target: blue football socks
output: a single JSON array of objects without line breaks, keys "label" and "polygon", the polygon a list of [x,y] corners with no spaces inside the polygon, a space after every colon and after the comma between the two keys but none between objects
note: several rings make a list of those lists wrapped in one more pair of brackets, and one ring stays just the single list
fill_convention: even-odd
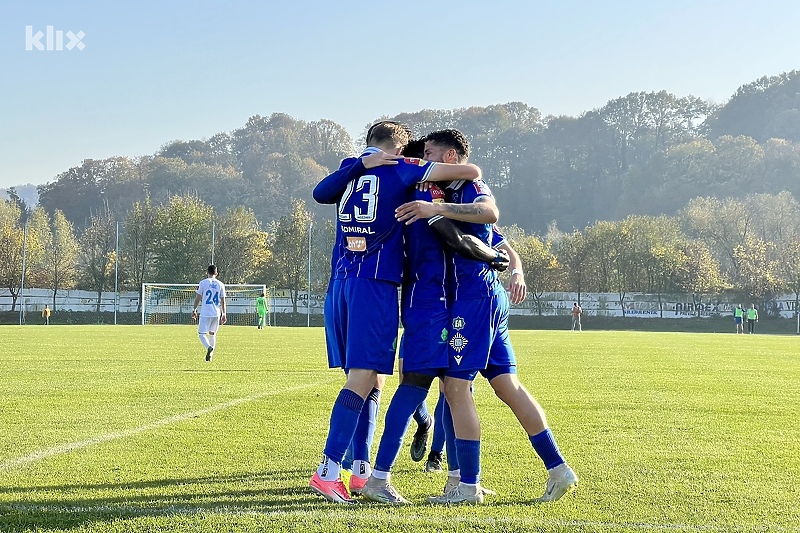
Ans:
[{"label": "blue football socks", "polygon": [[551,430],[548,428],[533,436],[529,436],[532,446],[536,452],[543,461],[548,470],[566,462],[558,448]]},{"label": "blue football socks", "polygon": [[424,400],[428,392],[427,388],[411,385],[401,384],[393,396],[386,414],[384,430],[376,457],[375,469],[385,472],[389,472],[397,459],[402,443],[403,438],[407,430],[414,412]]},{"label": "blue football socks", "polygon": [[342,389],[335,402],[331,413],[329,433],[323,453],[333,461],[340,464],[353,438],[360,414],[365,402],[359,395],[348,389]]},{"label": "blue football socks", "polygon": [[353,438],[353,457],[354,461],[361,461],[370,462],[370,452],[376,427],[378,407],[380,402],[381,390],[374,387],[368,396],[360,414]]}]

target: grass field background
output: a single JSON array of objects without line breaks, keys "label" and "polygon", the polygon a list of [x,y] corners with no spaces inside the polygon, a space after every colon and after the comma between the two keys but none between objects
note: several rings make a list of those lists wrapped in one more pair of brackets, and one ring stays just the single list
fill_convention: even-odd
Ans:
[{"label": "grass field background", "polygon": [[[578,490],[552,505],[530,503],[542,493],[547,473],[510,410],[497,399],[486,382],[478,380],[475,392],[483,427],[483,484],[499,492],[482,506],[443,508],[422,504],[426,496],[441,492],[446,477],[423,472],[404,447],[392,477],[397,488],[417,505],[397,509],[369,503],[348,509],[326,503],[306,487],[323,448],[332,403],[344,380],[340,371],[326,369],[323,329],[222,327],[213,363],[206,363],[194,326],[3,326],[0,333],[0,531],[175,531],[540,531],[800,531],[800,339],[793,336],[629,332],[512,331],[521,379],[543,405],[562,451],[581,478]],[[387,380],[373,455],[379,439],[385,411],[397,383],[395,377]]]}]

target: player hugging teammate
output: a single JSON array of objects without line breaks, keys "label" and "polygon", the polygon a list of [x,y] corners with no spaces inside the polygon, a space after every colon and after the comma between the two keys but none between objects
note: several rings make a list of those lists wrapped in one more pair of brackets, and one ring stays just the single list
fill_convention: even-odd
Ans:
[{"label": "player hugging teammate", "polygon": [[[332,258],[332,273],[325,309],[326,336],[329,366],[342,368],[348,377],[334,404],[322,461],[309,482],[312,490],[335,503],[355,503],[354,494],[387,504],[409,504],[391,484],[390,473],[412,415],[423,402],[435,377],[441,378],[447,402],[443,418],[447,445],[448,481],[442,494],[427,499],[433,504],[481,503],[490,491],[480,486],[480,427],[471,391],[472,382],[479,372],[517,416],[549,472],[545,493],[538,501],[554,501],[576,486],[578,478],[565,462],[546,423],[543,410],[516,378],[516,361],[508,337],[509,294],[499,281],[497,271],[512,266],[511,300],[516,303],[525,297],[521,260],[494,226],[499,214],[493,196],[476,166],[467,163],[469,144],[457,130],[436,131],[425,138],[423,159],[399,155],[412,139],[408,129],[395,121],[383,121],[372,126],[367,135],[367,147],[361,157],[344,160],[337,171],[323,179],[314,190],[315,201],[337,205],[337,233]],[[398,290],[401,285],[404,337],[401,343],[402,379],[387,411],[385,427],[373,469],[368,457],[382,381],[379,375],[393,372],[398,318]],[[359,451],[347,489],[342,479],[342,464],[348,449]],[[442,187],[428,186],[431,182],[442,182]]]}]

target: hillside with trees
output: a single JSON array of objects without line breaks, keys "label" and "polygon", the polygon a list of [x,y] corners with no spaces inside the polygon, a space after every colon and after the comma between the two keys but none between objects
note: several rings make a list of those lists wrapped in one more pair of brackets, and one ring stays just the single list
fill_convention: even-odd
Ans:
[{"label": "hillside with trees", "polygon": [[[744,84],[723,107],[716,106],[692,96],[677,96],[664,91],[631,93],[578,116],[542,116],[539,110],[520,102],[451,110],[426,110],[390,117],[408,123],[418,135],[446,127],[462,129],[472,143],[471,161],[481,166],[502,207],[503,224],[514,224],[530,232],[543,233],[552,223],[564,230],[579,229],[598,220],[617,220],[631,214],[673,215],[695,196],[742,197],[747,194],[788,192],[800,197],[800,70]],[[255,115],[241,128],[202,140],[178,140],[167,143],[155,154],[137,157],[121,156],[101,160],[87,159],[79,166],[68,169],[38,189],[40,205],[51,215],[58,208],[77,228],[85,227],[93,213],[107,205],[117,217],[122,217],[133,204],[148,197],[155,203],[167,202],[171,195],[194,194],[219,210],[240,206],[251,209],[262,224],[286,215],[294,199],[312,204],[309,191],[319,179],[334,169],[342,158],[354,153],[357,144],[343,127],[326,119],[309,123],[278,113],[265,117]]]},{"label": "hillside with trees", "polygon": [[[419,136],[436,129],[458,127],[471,140],[471,161],[479,165],[499,202],[502,224],[525,258],[533,298],[542,291],[605,292],[703,293],[734,290],[765,302],[778,291],[798,293],[800,284],[800,70],[744,84],[722,107],[692,96],[676,96],[665,91],[631,93],[578,116],[542,116],[538,109],[521,102],[448,110],[425,110],[388,117],[406,122]],[[21,283],[22,241],[27,242],[26,283],[58,290],[78,287],[99,292],[108,290],[112,268],[118,265],[123,288],[138,288],[143,281],[195,282],[212,248],[228,282],[268,281],[271,285],[298,290],[307,286],[306,261],[312,258],[312,289],[325,287],[333,229],[331,207],[315,205],[310,195],[314,185],[363,142],[329,119],[307,122],[277,112],[267,117],[253,116],[240,128],[203,140],[172,140],[153,155],[87,159],[38,187],[39,205],[34,207],[12,189],[0,206],[1,284],[15,299]],[[119,226],[120,243],[113,242]]]}]

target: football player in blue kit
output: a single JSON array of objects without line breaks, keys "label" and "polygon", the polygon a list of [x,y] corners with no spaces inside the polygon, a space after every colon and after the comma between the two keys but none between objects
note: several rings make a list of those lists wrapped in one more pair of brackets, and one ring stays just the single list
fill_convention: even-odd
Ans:
[{"label": "football player in blue kit", "polygon": [[[386,376],[379,374],[373,387],[367,397],[359,417],[353,437],[343,460],[341,474],[343,484],[353,493],[358,494],[370,475],[370,454],[376,423],[381,394]],[[352,157],[342,161],[339,169],[326,180],[321,181],[314,191],[314,199],[321,203],[336,203],[341,197],[348,182],[359,177],[369,169],[388,164],[394,164],[402,157],[380,151],[376,151],[360,158]],[[336,268],[342,235],[341,228],[336,226],[335,241],[332,249],[331,272],[324,305],[324,323],[328,362],[330,368],[345,368],[340,356],[345,353],[345,347],[342,343],[343,339],[335,334],[335,324],[333,312],[333,274]],[[330,183],[342,182],[340,191],[331,188]]]},{"label": "football player in blue kit", "polygon": [[[451,415],[444,417],[445,426],[451,419],[455,433],[455,447],[459,468],[460,481],[457,486],[449,482],[443,495],[429,498],[430,503],[482,503],[484,493],[480,486],[480,425],[471,392],[471,382],[479,372],[489,381],[498,397],[510,407],[529,436],[531,444],[549,472],[545,493],[537,500],[543,502],[557,500],[576,486],[578,478],[561,455],[541,407],[519,381],[516,372],[516,361],[508,332],[509,299],[494,270],[486,264],[454,254],[452,258],[453,275],[451,321],[449,336],[450,364],[446,374],[444,388]],[[445,187],[446,203],[411,201],[397,209],[397,218],[409,224],[421,219],[442,216],[458,221],[462,231],[475,236],[487,243],[492,243],[493,224],[497,221],[499,212],[489,187],[480,179],[473,182],[455,181]],[[443,130],[427,135],[425,157],[433,161],[464,162],[469,154],[469,144],[458,130]]]},{"label": "football player in blue kit", "polygon": [[[402,440],[417,407],[424,402],[434,378],[442,375],[449,365],[447,344],[450,313],[446,279],[449,254],[456,253],[487,264],[498,270],[504,270],[509,265],[507,252],[495,250],[472,235],[466,235],[458,229],[455,223],[443,217],[434,217],[405,227],[405,258],[402,287],[401,310],[403,333],[400,348],[402,367],[401,382],[393,397],[386,414],[384,429],[372,474],[361,492],[367,499],[388,504],[409,504],[391,484],[390,473],[402,445]],[[444,193],[438,186],[432,185],[424,190],[415,189],[414,198],[435,203],[444,201]],[[412,143],[404,153],[415,148]]]},{"label": "football player in blue kit", "polygon": [[[437,164],[414,158],[401,159],[367,170],[361,157],[349,167],[345,167],[323,179],[314,190],[314,198],[320,203],[337,203],[337,248],[334,252],[330,311],[333,319],[328,332],[335,338],[327,346],[340,352],[330,355],[331,359],[347,371],[347,379],[333,406],[322,461],[310,481],[310,488],[330,501],[338,503],[355,503],[340,478],[341,464],[347,448],[352,441],[365,400],[373,390],[378,374],[391,374],[393,370],[399,312],[397,291],[402,279],[403,263],[403,224],[398,224],[394,216],[395,210],[409,199],[415,183],[430,181],[474,180],[480,178],[480,170],[473,164]],[[367,135],[365,157],[381,151],[396,156],[411,139],[407,128],[395,122],[385,121],[372,126]],[[362,175],[355,178],[347,172],[351,170]]]}]

